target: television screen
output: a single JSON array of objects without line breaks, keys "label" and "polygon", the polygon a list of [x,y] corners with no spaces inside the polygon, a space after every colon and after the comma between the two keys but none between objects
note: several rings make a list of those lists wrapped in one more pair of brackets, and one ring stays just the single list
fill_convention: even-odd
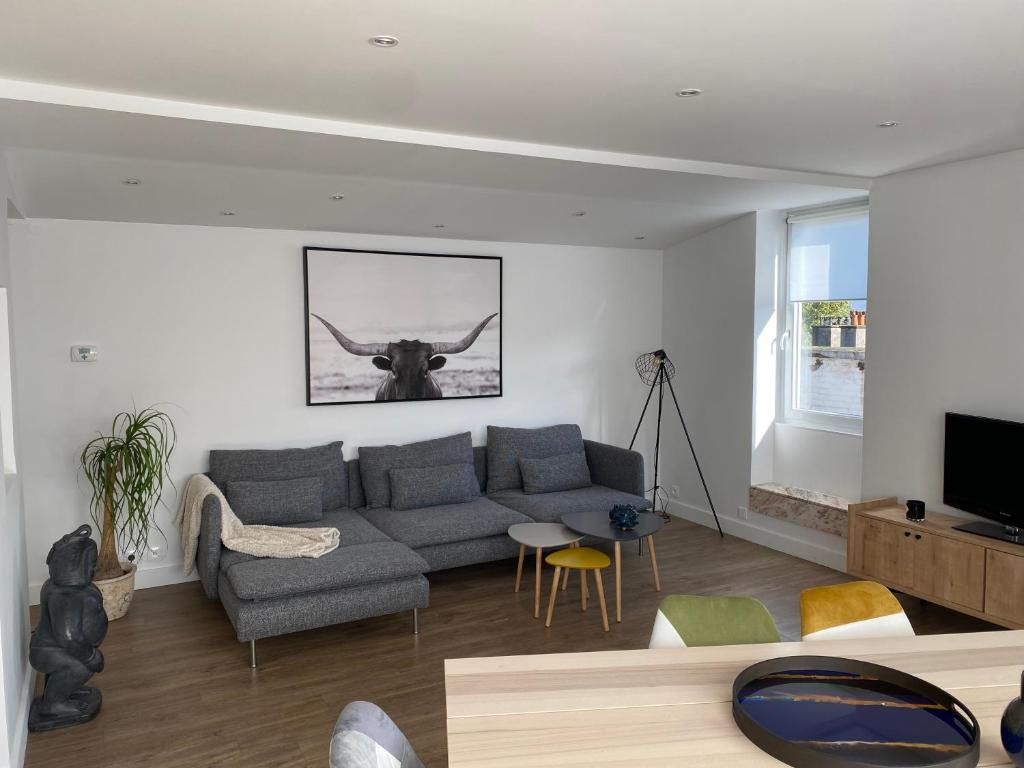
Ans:
[{"label": "television screen", "polygon": [[1020,478],[1024,455],[1024,424],[1019,423],[952,413],[947,413],[945,427],[944,504],[1014,527],[1024,526],[1024,497]]}]

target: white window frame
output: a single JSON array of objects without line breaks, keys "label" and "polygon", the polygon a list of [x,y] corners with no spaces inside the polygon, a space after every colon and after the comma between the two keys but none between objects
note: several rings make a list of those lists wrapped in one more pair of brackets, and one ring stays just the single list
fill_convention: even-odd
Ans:
[{"label": "white window frame", "polygon": [[797,367],[801,361],[796,353],[798,346],[796,341],[799,328],[798,306],[789,299],[789,287],[790,233],[793,222],[861,212],[870,214],[867,198],[849,202],[791,211],[787,215],[787,230],[785,247],[779,270],[778,294],[780,301],[778,315],[780,319],[779,352],[780,378],[778,412],[783,423],[801,427],[855,435],[863,435],[863,418],[795,408],[796,396]]}]

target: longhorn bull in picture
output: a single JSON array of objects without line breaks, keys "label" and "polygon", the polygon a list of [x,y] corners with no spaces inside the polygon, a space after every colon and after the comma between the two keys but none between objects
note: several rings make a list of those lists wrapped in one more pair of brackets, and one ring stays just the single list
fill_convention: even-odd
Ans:
[{"label": "longhorn bull in picture", "polygon": [[458,354],[469,348],[488,324],[498,313],[490,314],[458,342],[427,342],[403,339],[391,342],[361,343],[353,341],[320,315],[310,313],[325,326],[342,348],[353,355],[371,357],[373,365],[385,372],[376,393],[375,401],[392,401],[443,398],[443,392],[431,373],[444,367],[447,361],[445,355]]}]

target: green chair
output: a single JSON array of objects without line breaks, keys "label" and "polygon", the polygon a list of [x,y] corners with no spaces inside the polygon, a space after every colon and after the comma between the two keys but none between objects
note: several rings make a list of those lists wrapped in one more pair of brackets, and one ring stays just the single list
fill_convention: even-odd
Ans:
[{"label": "green chair", "polygon": [[711,597],[684,595],[673,595],[661,600],[653,628],[649,648],[672,648],[780,642],[780,637],[772,616],[760,601],[747,597]]}]

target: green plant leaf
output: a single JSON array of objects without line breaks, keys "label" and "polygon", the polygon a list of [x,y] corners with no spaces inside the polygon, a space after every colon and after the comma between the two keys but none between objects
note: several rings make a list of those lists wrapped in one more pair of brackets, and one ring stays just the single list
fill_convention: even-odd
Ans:
[{"label": "green plant leaf", "polygon": [[110,504],[115,538],[120,555],[133,550],[140,561],[145,554],[150,533],[154,528],[163,535],[155,519],[155,508],[161,504],[166,507],[162,497],[164,485],[174,485],[169,475],[169,463],[177,438],[173,422],[167,414],[153,407],[119,413],[113,418],[109,434],[101,434],[86,444],[80,457],[81,471],[91,488],[90,515],[99,532],[103,531],[106,502]]}]

